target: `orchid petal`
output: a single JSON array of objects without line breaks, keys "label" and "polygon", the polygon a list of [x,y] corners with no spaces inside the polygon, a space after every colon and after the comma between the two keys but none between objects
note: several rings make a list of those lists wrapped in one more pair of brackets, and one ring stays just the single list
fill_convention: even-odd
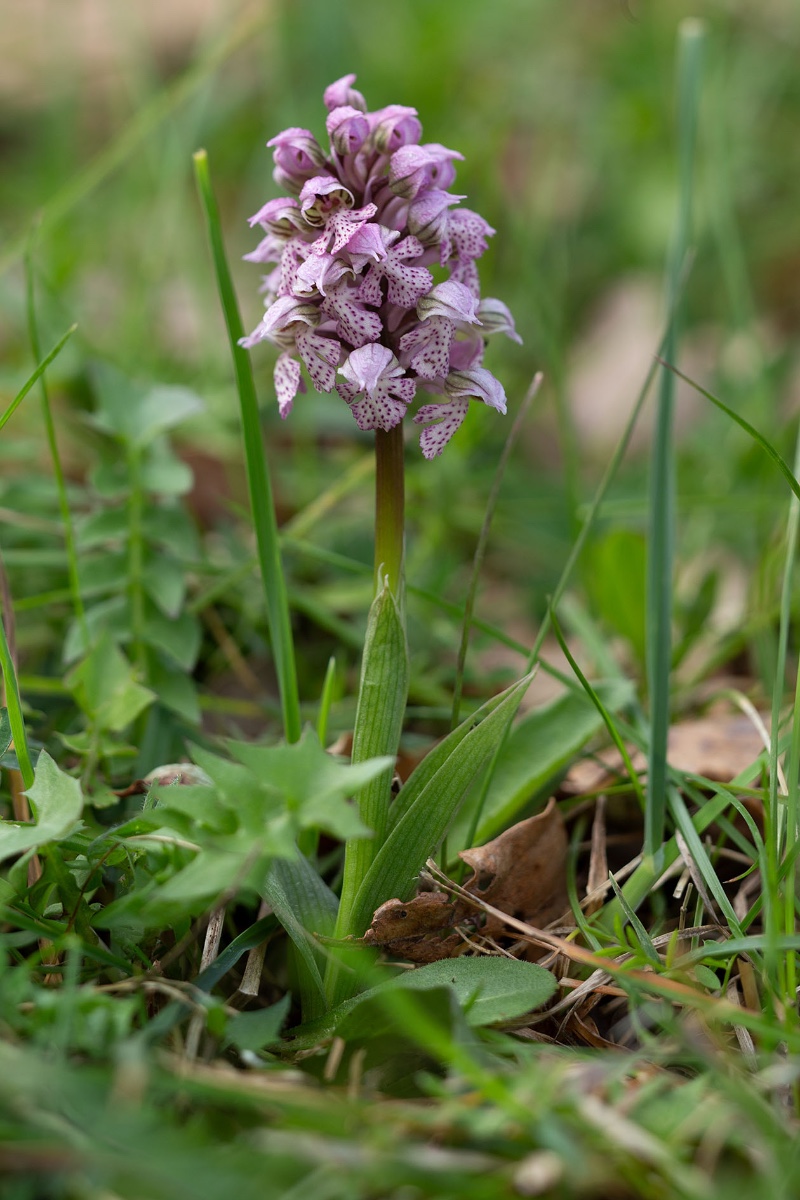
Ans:
[{"label": "orchid petal", "polygon": [[469,404],[468,400],[453,399],[447,402],[422,406],[414,416],[413,421],[418,424],[427,423],[429,428],[424,429],[420,436],[420,445],[423,455],[429,460],[441,454],[446,445],[464,421],[467,413]]},{"label": "orchid petal", "polygon": [[300,364],[296,359],[285,353],[279,356],[274,369],[274,382],[281,419],[286,419],[292,409],[294,399],[298,391],[304,390]]}]

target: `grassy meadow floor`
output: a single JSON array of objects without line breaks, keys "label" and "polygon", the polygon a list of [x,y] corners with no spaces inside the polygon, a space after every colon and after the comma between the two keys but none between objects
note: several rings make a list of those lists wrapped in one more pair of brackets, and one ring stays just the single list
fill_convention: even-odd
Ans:
[{"label": "grassy meadow floor", "polygon": [[[638,3],[442,0],[387,6],[360,0],[222,0],[170,5],[0,1],[9,70],[0,88],[0,862],[0,1197],[12,1200],[291,1200],[697,1197],[790,1199],[799,1193],[800,1044],[796,854],[800,830],[797,589],[800,209],[797,204],[800,14],[791,0]],[[245,329],[261,316],[248,216],[277,193],[267,139],[289,125],[322,131],[322,89],[350,71],[373,105],[414,105],[429,138],[461,150],[457,188],[497,231],[481,264],[482,291],[508,302],[524,345],[492,342],[486,360],[509,394],[509,417],[476,408],[440,459],[424,461],[410,432],[406,444],[408,691],[394,803],[401,814],[430,783],[431,813],[469,756],[443,761],[457,706],[475,763],[462,805],[412,897],[369,927],[382,962],[359,967],[360,1001],[335,989],[343,951],[334,934],[343,844],[359,834],[347,798],[372,785],[369,765],[348,765],[373,581],[373,443],[336,398],[310,392],[280,421],[266,346],[252,355],[293,635],[304,740],[284,747],[274,577],[257,569],[265,530],[251,519],[240,411],[191,156],[204,146]],[[466,660],[458,669],[465,606],[482,556]],[[519,678],[539,666],[492,761]],[[545,377],[511,442],[508,435],[535,371]],[[444,944],[467,952],[432,963]],[[181,787],[163,767],[184,763]]]}]

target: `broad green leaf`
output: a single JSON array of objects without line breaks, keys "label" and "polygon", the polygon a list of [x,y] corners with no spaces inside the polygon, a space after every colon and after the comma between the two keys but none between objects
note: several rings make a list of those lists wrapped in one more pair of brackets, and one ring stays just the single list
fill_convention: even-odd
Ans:
[{"label": "broad green leaf", "polygon": [[342,839],[370,837],[372,833],[360,818],[354,806],[346,802],[346,797],[355,795],[375,780],[390,781],[394,758],[386,756],[349,765],[339,762],[323,750],[314,731],[307,727],[298,743],[261,746],[245,743],[230,743],[230,752],[283,797],[287,808],[293,814],[300,828],[322,829]]},{"label": "broad green leaf", "polygon": [[105,632],[86,657],[71,670],[65,681],[81,708],[101,731],[120,732],[133,722],[155,699],[154,693],[136,682],[134,669],[113,641],[109,633]]},{"label": "broad green leaf", "polygon": [[94,371],[98,394],[98,409],[91,419],[93,426],[134,447],[142,447],[153,441],[158,435],[202,411],[203,401],[195,394],[185,387],[162,385],[151,386],[130,379],[106,364],[99,364]]},{"label": "broad green leaf", "polygon": [[502,702],[505,692],[492,697],[429,751],[415,769],[403,785],[397,798],[390,808],[388,827],[390,831],[410,808],[433,777],[475,725],[486,718]]},{"label": "broad green leaf", "polygon": [[195,562],[199,555],[199,540],[197,530],[185,509],[181,506],[164,504],[163,506],[149,506],[145,511],[142,522],[144,535],[149,542],[162,545],[179,558]]},{"label": "broad green leaf", "polygon": [[186,593],[186,576],[181,566],[171,557],[163,553],[153,552],[146,556],[142,577],[142,583],[148,595],[167,617],[176,617],[181,611]]},{"label": "broad green leaf", "polygon": [[377,907],[386,900],[394,897],[403,898],[409,895],[417,875],[444,837],[468,788],[504,735],[530,682],[531,676],[527,676],[506,690],[496,708],[461,741],[420,792],[416,800],[394,827],[376,856],[359,890],[347,928],[338,927],[337,935],[362,934]]},{"label": "broad green leaf", "polygon": [[79,547],[84,549],[116,542],[121,542],[127,538],[129,531],[129,513],[124,506],[105,508],[89,515],[76,523],[76,540]]},{"label": "broad green leaf", "polygon": [[239,1050],[247,1050],[255,1052],[277,1043],[280,1039],[280,1031],[288,1013],[292,997],[288,993],[276,1003],[265,1009],[240,1013],[227,1021],[225,1033],[225,1044],[234,1046]]},{"label": "broad green leaf", "polygon": [[376,1000],[400,989],[423,990],[446,988],[452,991],[470,1026],[477,1027],[510,1020],[544,1005],[556,990],[557,984],[553,974],[538,965],[500,957],[462,957],[445,960],[404,972],[344,1001],[319,1018],[297,1029],[293,1045],[298,1049],[318,1042],[336,1033],[346,1039],[350,1037],[361,1039],[368,1035],[367,1024],[375,1036],[391,1024],[390,1011],[383,1005],[375,1004]]},{"label": "broad green leaf", "polygon": [[[397,987],[424,990],[441,987],[452,988],[469,1024],[476,1027],[510,1020],[544,1005],[556,990],[557,983],[552,973],[538,965],[509,958],[489,956],[467,957],[462,956],[433,963],[404,973],[389,983],[379,986],[378,992]],[[366,995],[377,994],[375,989]]]},{"label": "broad green leaf", "polygon": [[162,820],[165,810],[180,813],[197,823],[215,832],[225,832],[236,828],[235,814],[232,809],[221,803],[218,791],[215,787],[201,784],[172,783],[150,789],[149,796],[155,798],[157,806],[147,811],[153,820]]},{"label": "broad green leaf", "polygon": [[86,562],[81,567],[81,585],[84,593],[104,592],[118,594],[126,588],[129,577],[129,557],[126,550],[110,551],[92,556],[85,556]]},{"label": "broad green leaf", "polygon": [[582,575],[594,614],[609,628],[629,641],[640,664],[645,661],[646,565],[646,542],[643,534],[629,529],[617,528],[600,534],[586,546]]},{"label": "broad green leaf", "polygon": [[[516,726],[506,741],[497,764],[475,837],[475,844],[482,844],[496,836],[515,822],[553,787],[581,748],[603,728],[602,718],[589,698],[580,693],[568,693],[549,704],[526,715]],[[597,684],[596,690],[608,710],[614,711],[629,702],[633,688],[626,681],[607,684]],[[471,814],[464,808],[450,836],[455,849],[464,848]]]},{"label": "broad green leaf", "polygon": [[191,671],[196,663],[201,643],[201,631],[198,619],[190,613],[184,612],[173,618],[168,617],[161,611],[154,609],[146,618],[143,633],[145,640],[152,646],[163,652],[186,672]]},{"label": "broad green leaf", "polygon": [[191,468],[173,452],[167,439],[159,437],[149,447],[141,468],[141,483],[146,492],[162,496],[177,496],[184,495],[191,490],[194,476]]},{"label": "broad green leaf", "polygon": [[83,805],[81,789],[78,781],[61,770],[46,751],[41,750],[37,764],[34,783],[27,791],[36,819],[36,825],[0,821],[0,861],[65,837],[71,831],[80,818]]},{"label": "broad green leaf", "polygon": [[199,726],[201,718],[197,689],[192,678],[175,665],[165,663],[157,653],[148,654],[148,679],[157,695],[161,705],[191,725]]},{"label": "broad green leaf", "polygon": [[[380,755],[388,755],[393,764],[398,750],[408,690],[409,664],[405,625],[395,597],[386,583],[375,599],[370,609],[362,661],[358,701],[353,734],[352,762],[356,764]],[[358,793],[359,813],[364,823],[375,835],[371,840],[354,839],[347,843],[339,915],[339,935],[351,928],[350,912],[366,874],[385,838],[391,795],[391,772],[376,779]]]},{"label": "broad green leaf", "polygon": [[299,955],[304,974],[301,979],[304,1018],[310,1019],[320,1011],[324,1004],[324,991],[321,971],[324,964],[324,957],[322,951],[311,935],[315,933],[330,935],[334,929],[338,902],[335,896],[302,854],[293,859],[273,861],[260,890],[291,939]]},{"label": "broad green leaf", "polygon": [[118,595],[94,605],[85,612],[86,637],[81,621],[73,620],[67,632],[62,650],[63,661],[68,665],[87,653],[106,629],[114,641],[121,644],[130,639],[131,621],[130,603],[128,595]]}]

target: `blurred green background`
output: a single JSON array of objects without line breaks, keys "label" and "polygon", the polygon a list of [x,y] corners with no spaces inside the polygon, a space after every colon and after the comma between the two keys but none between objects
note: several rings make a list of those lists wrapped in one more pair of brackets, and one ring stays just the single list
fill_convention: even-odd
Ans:
[{"label": "blurred green background", "polygon": [[[352,71],[371,108],[397,102],[418,108],[426,137],[462,151],[457,187],[498,232],[481,264],[483,291],[509,302],[525,346],[493,342],[487,362],[505,383],[512,413],[537,368],[547,380],[512,462],[498,509],[481,614],[528,639],[660,340],[664,267],[676,207],[675,52],[680,20],[700,16],[709,32],[699,130],[694,260],[687,286],[682,366],[760,427],[792,458],[791,416],[800,403],[796,334],[800,316],[800,208],[796,196],[800,165],[800,9],[794,1],[492,0],[405,0],[401,5],[352,0],[176,0],[127,4],[101,0],[0,0],[5,67],[0,84],[0,407],[6,404],[31,371],[21,261],[30,232],[43,345],[48,346],[75,320],[80,330],[50,374],[72,478],[82,479],[89,451],[81,418],[86,364],[104,358],[133,376],[189,385],[205,399],[206,413],[181,430],[182,445],[196,472],[195,511],[205,528],[229,530],[243,494],[237,406],[192,173],[191,152],[207,147],[246,328],[259,320],[258,269],[239,260],[257,242],[245,219],[276,192],[266,140],[290,124],[324,133],[323,87]],[[785,511],[783,486],[760,451],[705,401],[686,388],[679,395],[679,609],[697,613],[698,594],[723,632],[769,626],[774,600],[774,539]],[[411,580],[460,603],[494,465],[510,423],[483,409],[475,412],[441,460],[429,464],[409,445],[409,556]],[[635,661],[640,659],[648,429],[647,415],[584,563],[584,592],[600,626],[624,637]],[[271,390],[272,353],[262,346],[253,353],[282,519],[300,510],[367,448],[343,404],[309,394],[281,424]],[[31,467],[49,474],[37,407],[26,402],[0,444],[0,542],[20,543],[19,513],[31,510]],[[314,533],[325,547],[369,562],[371,499],[366,484]],[[368,583],[298,560],[295,574],[330,611],[347,615],[365,606]],[[453,644],[447,619],[419,607],[410,615],[430,638]],[[16,598],[31,585],[21,568],[11,574]]]}]

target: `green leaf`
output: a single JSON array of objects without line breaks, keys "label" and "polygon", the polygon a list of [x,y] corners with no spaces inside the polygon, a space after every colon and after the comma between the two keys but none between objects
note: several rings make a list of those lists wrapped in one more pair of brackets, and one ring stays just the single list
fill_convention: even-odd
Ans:
[{"label": "green leaf", "polygon": [[186,672],[191,671],[196,663],[201,643],[201,630],[197,618],[190,613],[184,612],[173,618],[168,617],[162,612],[154,610],[148,616],[145,622],[143,633],[146,641],[169,656]]},{"label": "green leaf", "polygon": [[394,758],[385,756],[349,765],[339,762],[323,750],[314,731],[307,726],[299,742],[268,747],[244,743],[230,743],[231,753],[273,789],[281,794],[288,809],[298,822],[298,827],[321,829],[343,839],[369,837],[371,832],[361,819],[353,805],[345,802],[346,797],[352,796],[377,779],[390,781]]},{"label": "green leaf", "polygon": [[45,750],[41,750],[36,768],[34,783],[27,791],[36,819],[36,825],[0,822],[0,861],[64,837],[71,832],[81,815],[83,804],[81,789],[78,781],[61,770]]},{"label": "green leaf", "polygon": [[[354,727],[352,763],[361,763],[378,755],[388,755],[391,763],[395,761],[400,739],[408,689],[409,665],[405,626],[395,598],[387,583],[377,595],[371,606],[364,647],[357,709]],[[347,843],[340,905],[340,927],[351,927],[349,914],[367,872],[385,838],[391,794],[391,773],[375,779],[358,793],[359,813],[366,827],[374,832],[373,840],[355,839]]]},{"label": "green leaf", "polygon": [[[507,739],[498,761],[474,841],[478,845],[492,839],[517,820],[551,789],[579,751],[603,726],[602,718],[589,698],[580,693],[569,693],[523,717]],[[614,711],[629,702],[633,694],[632,686],[623,680],[605,684],[597,684],[595,688],[607,709]],[[465,810],[457,821],[451,836],[454,848],[464,848],[470,814]]]},{"label": "green leaf", "polygon": [[166,505],[160,506],[149,506],[145,511],[142,523],[144,535],[148,542],[163,546],[179,559],[194,561],[199,555],[199,540],[197,530],[184,507]]},{"label": "green leaf", "polygon": [[166,438],[157,438],[151,445],[141,468],[141,482],[145,492],[163,496],[183,496],[191,490],[194,477],[191,468],[173,452]]},{"label": "green leaf", "polygon": [[181,611],[186,593],[186,577],[181,565],[172,558],[162,553],[150,553],[146,558],[142,576],[142,583],[148,595],[165,615],[172,618],[176,617]]},{"label": "green leaf", "polygon": [[291,998],[288,993],[276,1003],[265,1009],[241,1013],[227,1021],[225,1036],[225,1044],[235,1046],[237,1050],[259,1051],[280,1041],[280,1032],[289,1010]]},{"label": "green leaf", "polygon": [[338,905],[337,899],[304,856],[298,855],[295,859],[273,861],[259,890],[291,939],[300,957],[303,969],[301,980],[303,1011],[305,1019],[313,1018],[324,1006],[324,990],[321,970],[324,964],[323,952],[311,935],[315,933],[326,935],[333,933]]},{"label": "green leaf", "polygon": [[162,433],[201,411],[204,406],[199,396],[184,387],[163,385],[152,386],[134,381],[107,364],[98,364],[94,372],[98,395],[99,410],[91,417],[91,423],[102,431],[133,447],[144,447]]},{"label": "green leaf", "polygon": [[392,1026],[391,1009],[376,1001],[400,990],[424,991],[446,988],[453,993],[460,1008],[464,1010],[467,1024],[475,1028],[513,1019],[544,1005],[556,991],[557,983],[552,973],[537,965],[500,957],[462,957],[445,960],[407,971],[344,1001],[318,1019],[298,1028],[291,1044],[297,1049],[316,1044],[335,1033],[345,1039],[361,1040],[369,1036],[379,1036]]},{"label": "green leaf", "polygon": [[127,595],[120,595],[94,605],[86,611],[86,637],[81,623],[76,619],[70,624],[62,650],[63,661],[68,664],[88,652],[104,631],[108,630],[114,642],[122,643],[130,639],[131,621],[130,603]]},{"label": "green leaf", "polygon": [[81,708],[101,731],[120,732],[133,722],[156,698],[154,693],[136,682],[134,669],[113,641],[109,633],[105,632],[87,656],[69,672],[65,680],[66,685],[73,693]]},{"label": "green leaf", "polygon": [[411,892],[417,875],[444,837],[469,786],[505,733],[530,682],[530,674],[506,690],[501,700],[490,714],[467,734],[431,778],[408,810],[394,827],[376,856],[357,895],[347,927],[340,920],[336,935],[362,934],[377,907],[391,897],[405,898]]},{"label": "green leaf", "polygon": [[605,532],[587,546],[582,574],[593,612],[611,629],[629,641],[640,664],[645,661],[646,569],[646,540],[641,533],[622,528]]},{"label": "green leaf", "polygon": [[720,979],[714,971],[702,964],[696,964],[693,969],[694,976],[701,985],[711,991],[719,991],[721,986]]},{"label": "green leaf", "polygon": [[76,523],[76,540],[79,547],[83,549],[126,540],[129,533],[129,515],[126,507],[106,508],[91,514]]},{"label": "green leaf", "polygon": [[505,693],[500,693],[488,700],[426,754],[403,785],[397,798],[390,808],[388,828],[392,829],[416,801],[423,790],[449,758],[473,727],[494,711],[503,700]]},{"label": "green leaf", "polygon": [[157,695],[160,704],[191,725],[198,726],[202,720],[196,687],[191,677],[174,665],[165,663],[157,653],[148,654],[148,679]]},{"label": "green leaf", "polygon": [[538,965],[509,958],[488,956],[462,957],[437,962],[406,972],[389,983],[379,986],[378,991],[396,987],[424,990],[441,987],[452,988],[469,1024],[476,1027],[510,1020],[543,1006],[556,990],[557,982],[552,973]]},{"label": "green leaf", "polygon": [[127,587],[129,576],[129,561],[127,551],[109,551],[89,557],[85,556],[87,560],[81,568],[81,585],[83,593],[110,592],[116,595]]}]

